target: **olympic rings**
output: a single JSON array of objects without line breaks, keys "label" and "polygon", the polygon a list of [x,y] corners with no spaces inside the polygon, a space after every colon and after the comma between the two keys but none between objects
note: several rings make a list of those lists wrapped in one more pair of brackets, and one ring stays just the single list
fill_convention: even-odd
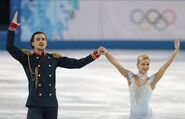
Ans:
[{"label": "olympic rings", "polygon": [[[166,9],[161,12],[159,10],[155,9],[150,9],[146,12],[142,11],[144,10],[139,9],[135,9],[131,12],[130,16],[131,22],[136,25],[140,28],[144,30],[148,30],[152,27],[159,31],[163,31],[167,29],[170,25],[174,24],[176,20],[176,15],[174,11],[170,9]],[[146,25],[147,24],[149,25]]]}]

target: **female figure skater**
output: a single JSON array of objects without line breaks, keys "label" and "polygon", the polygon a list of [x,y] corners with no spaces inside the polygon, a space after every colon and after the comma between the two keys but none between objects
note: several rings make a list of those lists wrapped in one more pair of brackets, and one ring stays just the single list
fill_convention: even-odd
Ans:
[{"label": "female figure skater", "polygon": [[168,68],[178,53],[179,51],[180,44],[179,40],[175,40],[174,45],[175,43],[175,49],[167,61],[154,75],[150,76],[147,75],[148,69],[149,71],[150,62],[150,58],[146,55],[142,55],[138,56],[137,61],[137,63],[138,73],[136,74],[128,70],[121,65],[114,56],[104,48],[103,51],[107,59],[108,59],[110,63],[114,65],[117,69],[127,80],[129,88],[130,100],[130,114],[129,119],[154,119],[154,117],[150,108],[149,109],[149,104],[152,93],[154,90],[156,86],[156,85],[162,77],[167,68]]}]

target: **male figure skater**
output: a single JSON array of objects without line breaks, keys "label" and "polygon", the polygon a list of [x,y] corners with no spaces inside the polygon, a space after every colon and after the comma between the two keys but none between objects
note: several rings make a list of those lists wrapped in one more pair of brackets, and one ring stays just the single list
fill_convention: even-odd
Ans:
[{"label": "male figure skater", "polygon": [[7,49],[10,54],[17,60],[21,63],[23,67],[27,77],[29,85],[29,95],[27,100],[26,107],[28,107],[27,119],[57,119],[58,109],[58,104],[56,96],[55,82],[55,71],[57,67],[62,67],[71,69],[75,68],[79,68],[83,67],[98,58],[101,54],[101,48],[98,49],[91,54],[84,58],[78,59],[70,58],[59,55],[61,54],[53,53],[51,54],[46,51],[47,42],[47,38],[45,34],[42,32],[36,32],[32,35],[31,40],[31,45],[33,49],[33,53],[28,50],[22,50],[14,46],[14,40],[15,32],[16,28],[21,25],[17,22],[17,15],[18,13],[16,12],[12,21],[12,22],[9,27],[7,41]]}]

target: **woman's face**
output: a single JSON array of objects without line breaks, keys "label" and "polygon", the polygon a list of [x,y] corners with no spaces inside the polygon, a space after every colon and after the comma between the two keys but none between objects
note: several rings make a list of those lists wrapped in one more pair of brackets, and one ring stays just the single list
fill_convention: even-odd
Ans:
[{"label": "woman's face", "polygon": [[143,74],[148,72],[150,64],[150,60],[148,59],[142,59],[144,60],[140,60],[137,65],[137,67],[139,71],[139,73],[143,73]]}]

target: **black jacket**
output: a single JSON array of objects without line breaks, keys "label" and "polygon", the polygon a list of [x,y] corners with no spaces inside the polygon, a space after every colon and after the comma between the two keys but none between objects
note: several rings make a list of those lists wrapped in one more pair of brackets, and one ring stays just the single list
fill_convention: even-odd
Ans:
[{"label": "black jacket", "polygon": [[57,54],[51,54],[47,53],[44,55],[40,56],[30,52],[27,50],[22,50],[14,46],[14,40],[15,32],[13,31],[8,31],[7,48],[8,52],[17,60],[21,63],[23,67],[27,77],[29,84],[29,94],[26,105],[28,107],[58,107],[58,104],[56,96],[55,82],[55,72],[57,67],[61,67],[73,69],[71,68],[80,68],[88,64],[93,61],[94,61],[92,54],[78,60],[73,58],[63,57]]}]

